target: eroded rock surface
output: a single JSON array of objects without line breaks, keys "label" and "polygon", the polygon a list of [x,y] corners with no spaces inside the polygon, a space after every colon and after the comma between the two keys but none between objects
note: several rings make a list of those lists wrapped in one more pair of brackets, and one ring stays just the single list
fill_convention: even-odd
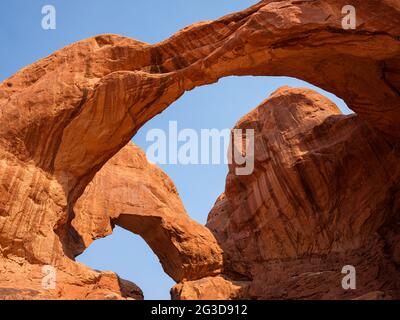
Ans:
[{"label": "eroded rock surface", "polygon": [[[214,233],[224,251],[225,263],[225,273],[235,280],[247,280],[245,297],[267,299],[328,299],[355,298],[374,291],[381,291],[394,298],[400,297],[399,268],[398,252],[400,244],[398,236],[400,201],[400,150],[371,128],[357,115],[342,115],[334,104],[322,96],[310,90],[285,88],[278,89],[262,104],[239,121],[236,128],[255,130],[255,170],[251,176],[239,176],[235,174],[235,165],[230,166],[225,193],[220,196],[209,216],[208,226]],[[342,290],[342,267],[353,264],[357,272],[357,290]]]},{"label": "eroded rock surface", "polygon": [[31,263],[23,258],[12,255],[8,255],[4,257],[0,257],[0,300],[55,300],[59,299],[66,300],[131,300],[143,300],[143,293],[134,283],[121,279],[113,272],[101,272],[93,270],[79,263],[67,260],[56,267],[52,266],[45,266],[39,263]]},{"label": "eroded rock surface", "polygon": [[76,217],[71,224],[84,241],[84,249],[95,239],[100,238],[112,233],[113,226],[118,225],[141,236],[149,245],[158,256],[165,271],[177,282],[188,279],[193,280],[220,273],[222,266],[222,252],[213,235],[208,229],[189,218],[185,210],[174,185],[167,175],[156,166],[148,163],[144,152],[136,146],[130,143],[108,162],[97,174],[75,206]]},{"label": "eroded rock surface", "polygon": [[174,286],[171,290],[171,298],[177,300],[225,300],[241,298],[245,300],[248,296],[247,290],[248,282],[244,281],[233,281],[230,279],[220,275],[212,277],[206,277],[198,280],[190,281],[185,281]]},{"label": "eroded rock surface", "polygon": [[[1,260],[22,259],[29,265],[51,265],[68,270],[74,266],[73,258],[82,251],[89,238],[74,229],[75,204],[97,173],[107,161],[121,150],[144,123],[165,109],[185,92],[198,86],[216,82],[219,78],[232,75],[286,75],[305,80],[334,93],[345,101],[368,125],[367,134],[378,140],[370,149],[379,148],[385,155],[390,145],[394,147],[400,136],[399,78],[400,62],[400,29],[399,0],[356,0],[351,3],[357,8],[357,30],[343,30],[341,8],[349,3],[345,0],[303,1],[277,1],[265,0],[239,13],[232,14],[215,21],[194,24],[161,43],[152,45],[116,35],[100,35],[71,45],[25,68],[0,84],[0,228],[0,244]],[[312,240],[304,238],[308,231],[294,225],[303,242],[281,248],[275,243],[271,252],[261,258],[292,256],[298,252],[336,249],[343,245],[349,249],[364,244],[377,228],[386,226],[386,218],[378,209],[368,208],[367,213],[360,214],[360,221],[350,221],[350,225],[363,227],[352,240],[348,227],[332,238],[330,233],[317,236],[323,241],[310,247]],[[189,267],[165,265],[177,279],[193,276]],[[373,145],[370,140],[358,137],[360,145],[355,150]],[[385,205],[389,202],[382,191],[375,204]],[[252,274],[241,262],[238,273],[248,276]],[[134,229],[120,216],[119,223],[130,229]],[[292,234],[284,231],[284,237],[294,240]],[[390,169],[392,180],[396,173],[395,166]],[[387,234],[397,238],[396,232],[388,230]],[[377,217],[365,218],[368,213],[376,213]],[[319,220],[326,223],[327,219],[323,214]],[[3,279],[7,279],[9,271],[5,270]],[[394,250],[397,261],[399,249]],[[305,193],[311,195],[312,188]],[[328,200],[324,204],[330,209]]]}]

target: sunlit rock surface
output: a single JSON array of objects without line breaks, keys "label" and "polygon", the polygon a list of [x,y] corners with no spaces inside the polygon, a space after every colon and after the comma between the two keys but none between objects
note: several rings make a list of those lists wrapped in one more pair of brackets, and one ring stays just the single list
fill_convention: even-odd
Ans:
[{"label": "sunlit rock surface", "polygon": [[[83,233],[93,227],[85,227],[78,234],[75,205],[99,170],[126,145],[141,126],[166,108],[186,91],[231,75],[285,75],[305,80],[337,95],[358,115],[354,118],[342,118],[331,110],[335,120],[320,129],[322,138],[304,142],[309,136],[300,136],[299,146],[307,149],[297,150],[292,140],[293,154],[279,154],[281,161],[299,160],[281,176],[294,178],[297,187],[302,187],[296,200],[287,198],[294,193],[289,189],[280,191],[283,198],[273,211],[281,217],[274,220],[280,236],[272,241],[272,234],[260,233],[237,243],[240,250],[232,253],[229,239],[224,240],[224,224],[231,231],[240,230],[232,236],[237,238],[245,235],[235,219],[210,225],[226,252],[224,257],[237,261],[239,253],[243,258],[237,266],[226,263],[227,272],[236,272],[246,280],[266,285],[251,287],[247,297],[266,297],[272,295],[264,266],[257,276],[265,279],[254,281],[253,259],[265,260],[324,253],[342,254],[343,250],[353,250],[356,257],[361,248],[379,248],[378,242],[389,252],[366,250],[372,258],[359,257],[364,261],[388,260],[388,270],[376,273],[370,263],[366,267],[373,284],[380,283],[379,277],[392,277],[391,261],[399,261],[397,222],[398,200],[395,180],[398,174],[396,165],[389,165],[397,155],[400,132],[400,89],[399,0],[356,0],[351,3],[357,8],[357,30],[343,30],[341,9],[348,4],[346,0],[302,1],[268,1],[259,3],[244,11],[226,16],[218,20],[191,25],[161,43],[149,44],[116,35],[101,35],[75,43],[23,69],[0,84],[0,260],[0,287],[6,289],[5,297],[24,297],[26,290],[37,290],[37,284],[18,284],[9,279],[35,278],[37,273],[30,270],[50,264],[74,279],[58,283],[95,283],[100,274],[74,262],[74,257],[81,252],[91,238]],[[218,256],[202,258],[196,254],[202,250],[198,248],[185,257],[193,235],[181,234],[183,240],[175,245],[167,241],[165,245],[184,250],[176,254],[180,262],[164,259],[164,268],[178,280],[192,280],[218,269]],[[295,282],[291,288],[276,288],[277,297],[318,297]],[[262,225],[266,216],[262,212],[258,221],[250,207],[243,221],[243,229],[248,228],[247,221],[256,220],[255,230],[264,232],[272,228]],[[146,234],[133,224],[132,214],[120,215],[117,223],[139,234]],[[318,154],[320,148],[329,148],[328,142],[340,141],[350,147],[336,146],[333,151],[341,150],[345,154],[333,155]],[[88,298],[84,292],[72,295],[61,289],[51,297]],[[302,152],[317,159],[322,168],[313,168],[314,160],[301,158]],[[259,192],[272,189],[268,187],[253,194],[255,210],[260,203]],[[352,197],[348,203],[331,193],[327,199],[328,191]],[[348,176],[334,175],[330,162]],[[171,235],[171,225],[159,232],[168,239]],[[301,177],[289,171],[306,165]],[[107,284],[111,291],[121,292],[122,285]],[[207,238],[199,240],[200,247],[213,236],[202,229]],[[271,242],[271,251],[265,252],[265,245],[260,237]],[[295,210],[289,208],[298,202],[309,206]],[[350,204],[358,202],[366,211],[355,210]],[[247,194],[250,184],[237,191],[238,195]],[[273,182],[272,186],[292,185],[285,181]],[[327,268],[315,267],[320,271],[336,266],[325,260]],[[335,186],[338,181],[354,189],[350,191],[341,186]],[[164,248],[159,249],[147,238],[154,251],[164,252]],[[303,212],[310,212],[318,216],[300,217]],[[310,185],[310,174],[316,174],[316,182]],[[325,136],[330,129],[337,139]],[[374,191],[378,192],[365,199],[368,190]],[[283,225],[285,213],[282,209],[287,209],[287,224]],[[188,261],[196,261],[193,266],[183,266]],[[235,182],[228,182],[228,186],[235,187]],[[374,170],[382,174],[379,180]],[[397,286],[392,280],[387,286]],[[336,208],[332,199],[338,200]],[[280,290],[294,293],[282,294]]]}]

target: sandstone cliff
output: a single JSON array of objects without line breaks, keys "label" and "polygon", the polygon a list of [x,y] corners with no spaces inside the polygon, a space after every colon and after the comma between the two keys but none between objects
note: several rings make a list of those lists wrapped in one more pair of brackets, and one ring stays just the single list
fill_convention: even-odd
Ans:
[{"label": "sandstone cliff", "polygon": [[[284,87],[278,90],[259,106],[240,120],[235,128],[255,130],[255,172],[249,176],[239,176],[235,174],[235,165],[230,166],[225,193],[220,196],[209,216],[208,227],[212,230],[224,252],[225,282],[228,287],[232,286],[229,279],[236,280],[236,287],[226,291],[228,297],[267,299],[330,299],[354,298],[377,290],[392,298],[400,298],[399,256],[400,164],[400,151],[397,146],[391,144],[356,115],[343,116],[332,102],[311,90]],[[355,266],[357,273],[357,290],[346,290],[342,288],[342,268],[347,265]],[[174,294],[189,298],[198,298],[195,288],[205,286],[204,280],[176,286]],[[208,297],[220,294],[217,287],[207,292]]]}]

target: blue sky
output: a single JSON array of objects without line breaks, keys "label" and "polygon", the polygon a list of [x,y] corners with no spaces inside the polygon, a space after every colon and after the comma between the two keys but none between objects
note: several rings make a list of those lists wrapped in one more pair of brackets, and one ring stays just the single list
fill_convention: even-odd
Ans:
[{"label": "blue sky", "polygon": [[[4,80],[23,67],[73,42],[102,33],[116,33],[150,43],[158,42],[168,37],[178,30],[194,22],[215,19],[226,14],[243,9],[258,2],[254,0],[167,0],[79,0],[3,0],[1,5],[0,24],[0,81]],[[284,85],[310,87],[328,96],[347,114],[349,111],[343,101],[324,91],[299,80],[283,77],[232,77],[221,80],[216,84],[199,88],[187,93],[164,112],[146,124],[132,140],[146,150],[151,143],[146,141],[146,133],[153,128],[168,129],[168,121],[178,121],[178,129],[191,128],[197,130],[211,128],[223,129],[232,127],[241,117],[254,108],[273,91]],[[77,260],[99,270],[111,270],[116,272],[123,278],[133,281],[142,288],[147,299],[169,299],[169,291],[174,283],[162,270],[157,258],[141,238],[117,227],[112,236],[95,241]],[[227,166],[223,165],[161,165],[175,183],[187,210],[192,217],[201,223],[205,223],[208,213],[218,196],[224,189]],[[41,27],[42,7],[49,4],[55,6],[57,14],[57,29],[44,31]]]}]

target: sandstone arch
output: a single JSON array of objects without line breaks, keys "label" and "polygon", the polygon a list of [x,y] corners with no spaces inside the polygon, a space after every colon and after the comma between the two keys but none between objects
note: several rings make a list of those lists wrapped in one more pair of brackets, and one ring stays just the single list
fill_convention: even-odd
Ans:
[{"label": "sandstone arch", "polygon": [[0,122],[6,125],[0,126],[0,175],[1,179],[0,202],[0,238],[2,257],[15,256],[30,262],[60,265],[74,265],[70,259],[81,251],[82,241],[71,226],[75,217],[74,208],[76,202],[100,168],[125,145],[144,123],[163,110],[186,91],[198,86],[212,83],[227,75],[284,75],[303,79],[337,95],[345,100],[348,106],[371,126],[385,135],[385,139],[396,141],[400,138],[399,81],[400,58],[399,33],[400,26],[399,2],[394,0],[358,0],[352,2],[357,9],[358,25],[355,31],[344,31],[341,27],[341,9],[347,2],[343,0],[293,1],[274,1],[266,0],[248,9],[211,22],[199,23],[184,29],[165,41],[153,45],[114,35],[102,35],[73,44],[26,68],[0,84]]},{"label": "sandstone arch", "polygon": [[77,203],[75,207],[76,216],[72,223],[74,228],[82,238],[84,242],[83,251],[95,239],[104,237],[112,232],[113,224],[118,225],[141,236],[149,245],[158,256],[165,271],[177,282],[189,279],[198,279],[212,275],[216,275],[222,272],[222,253],[212,234],[208,229],[189,218],[174,185],[167,175],[157,167],[148,163],[144,152],[134,144],[129,143],[100,170]]}]

